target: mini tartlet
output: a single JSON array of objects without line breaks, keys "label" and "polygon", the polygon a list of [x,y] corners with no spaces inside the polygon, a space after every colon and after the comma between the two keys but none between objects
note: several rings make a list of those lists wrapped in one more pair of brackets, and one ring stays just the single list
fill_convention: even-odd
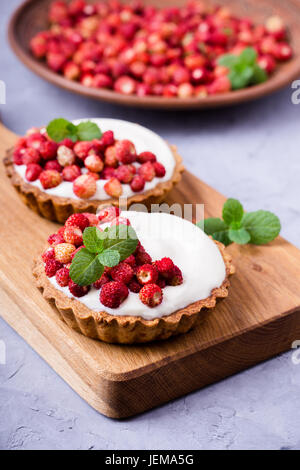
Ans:
[{"label": "mini tartlet", "polygon": [[[33,271],[36,282],[46,300],[54,304],[65,322],[72,328],[88,337],[111,343],[133,344],[165,339],[172,336],[187,332],[193,327],[200,316],[201,310],[214,308],[218,298],[228,297],[229,276],[235,272],[231,257],[221,243],[213,240],[192,223],[173,215],[163,213],[149,214],[130,211],[122,212],[120,220],[103,224],[102,228],[123,222],[127,219],[138,235],[139,244],[130,259],[123,261],[114,268],[107,270],[93,286],[74,288],[74,283],[70,278],[63,283],[57,283],[70,267],[69,258],[64,265],[53,266],[57,262],[56,253],[65,255],[64,248],[55,248],[63,242],[65,227],[50,237],[49,241],[54,244],[35,260]],[[116,305],[112,304],[112,290],[120,281],[128,292]],[[160,292],[159,298],[153,296],[154,302],[149,302],[147,295],[151,296],[153,292]],[[154,270],[155,279],[146,278],[144,274]],[[78,244],[71,249],[78,252]],[[123,270],[123,264],[127,264],[127,269]],[[47,266],[48,258],[53,260]],[[66,227],[71,225],[67,220]],[[94,218],[92,224],[97,225]],[[140,283],[137,290],[135,286]]]},{"label": "mini tartlet", "polygon": [[[95,213],[100,204],[119,206],[120,197],[126,199],[127,208],[136,203],[141,203],[149,207],[153,204],[161,202],[171,190],[181,179],[181,175],[184,170],[182,159],[177,152],[176,147],[168,145],[160,136],[146,128],[130,122],[112,119],[92,119],[101,129],[103,134],[112,131],[114,143],[106,146],[100,151],[91,150],[91,155],[99,157],[105,166],[98,173],[89,170],[84,166],[86,160],[81,161],[76,154],[71,164],[64,167],[57,165],[58,161],[57,153],[55,157],[45,161],[42,156],[36,164],[34,152],[29,157],[29,161],[33,163],[33,167],[42,165],[42,170],[49,169],[56,174],[60,181],[57,186],[44,189],[40,181],[41,175],[35,176],[35,181],[29,181],[26,177],[27,166],[18,160],[19,156],[14,157],[17,148],[8,151],[4,161],[7,175],[25,203],[33,210],[47,219],[64,223],[71,214],[79,212],[86,212]],[[154,163],[147,160],[148,154],[156,157],[158,166],[157,171],[154,170],[154,177],[150,175],[150,180],[145,180],[143,189],[136,188],[131,189],[132,182],[126,183],[122,181],[122,176],[111,174],[110,170],[114,171],[122,166],[131,167],[138,174],[142,165],[138,160],[139,156],[145,154],[145,163],[150,166]],[[134,144],[136,155],[133,165],[117,163],[118,168],[106,164],[105,150],[109,147],[113,147],[117,142],[130,140]],[[75,178],[88,174],[92,175],[96,180],[96,193],[91,196],[78,197],[73,191]],[[64,180],[64,171],[67,167],[80,167],[80,173],[72,180]],[[121,192],[117,197],[113,195],[114,187],[109,195],[103,187],[110,180],[117,180],[117,188],[116,193]],[[45,129],[38,130],[36,129],[29,132],[28,136],[20,139],[17,145],[27,146],[26,140],[32,133],[39,132],[47,138]],[[63,142],[56,147],[69,145]],[[84,122],[87,120],[79,120],[74,123]],[[64,154],[60,160],[64,160]],[[74,153],[74,148],[70,151]],[[67,160],[69,155],[65,155]],[[56,169],[60,175],[58,177]]]}]

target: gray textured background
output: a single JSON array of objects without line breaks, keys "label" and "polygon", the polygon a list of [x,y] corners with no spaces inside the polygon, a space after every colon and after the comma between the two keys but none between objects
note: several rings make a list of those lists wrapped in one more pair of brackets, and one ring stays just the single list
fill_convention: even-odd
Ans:
[{"label": "gray textured background", "polygon": [[[113,421],[98,414],[76,395],[16,333],[0,319],[0,338],[7,343],[7,366],[0,365],[0,448],[5,449],[267,449],[300,449],[300,366],[293,365],[290,352],[210,387],[129,420]],[[283,227],[282,234],[289,240],[299,246],[299,200],[300,144],[299,119],[300,107],[291,104],[291,89],[287,89],[261,101],[224,110],[180,113],[154,112],[122,108],[78,97],[58,89],[35,76],[14,57],[6,42],[6,25],[11,12],[20,2],[16,0],[2,1],[0,5],[0,35],[1,53],[0,78],[7,83],[7,104],[0,107],[2,118],[6,126],[20,134],[33,125],[39,125],[59,116],[68,118],[91,117],[115,117],[137,122],[149,127],[177,145],[188,169],[226,195],[241,199],[247,210],[266,209],[273,210],[280,217]]]}]

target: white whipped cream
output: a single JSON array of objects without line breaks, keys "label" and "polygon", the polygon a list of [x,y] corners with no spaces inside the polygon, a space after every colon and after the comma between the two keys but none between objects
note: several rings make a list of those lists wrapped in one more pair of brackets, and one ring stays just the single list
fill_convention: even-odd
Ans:
[{"label": "white whipped cream", "polygon": [[[167,181],[171,179],[174,171],[175,163],[173,155],[171,150],[167,143],[157,134],[150,130],[137,124],[121,120],[100,118],[94,119],[82,119],[73,121],[76,125],[83,121],[90,120],[98,125],[102,131],[113,130],[116,140],[130,139],[134,144],[138,153],[145,151],[150,151],[157,156],[157,160],[165,166],[166,172],[165,176],[162,178],[155,177],[151,182],[146,182],[143,193],[155,187],[159,183]],[[51,195],[76,199],[80,199],[73,193],[73,182],[64,181],[56,187],[45,190],[42,186],[39,180],[28,183],[39,188],[44,192]],[[97,190],[95,194],[90,200],[106,200],[112,198],[104,191],[104,186],[107,180],[97,180]],[[129,184],[122,184],[123,192],[122,196],[128,198],[138,193],[132,191]],[[16,172],[26,181],[25,175],[26,171],[26,165],[14,165]]]},{"label": "white whipped cream", "polygon": [[[99,299],[100,291],[92,288],[88,294],[78,300],[92,310],[97,311],[105,311],[113,315],[121,316],[125,315],[140,316],[147,320],[163,317],[186,307],[192,303],[209,297],[213,289],[221,286],[226,276],[225,264],[219,250],[214,242],[200,229],[190,222],[173,215],[162,213],[155,213],[149,214],[140,212],[124,211],[121,216],[128,218],[136,232],[139,239],[146,250],[155,261],[165,257],[170,257],[177,266],[182,270],[184,282],[179,286],[168,286],[163,289],[163,301],[158,307],[150,308],[141,302],[138,294],[130,292],[128,298],[116,309],[111,309],[102,305]],[[57,284],[55,277],[48,280],[68,297],[73,298],[67,287],[63,288]]]}]

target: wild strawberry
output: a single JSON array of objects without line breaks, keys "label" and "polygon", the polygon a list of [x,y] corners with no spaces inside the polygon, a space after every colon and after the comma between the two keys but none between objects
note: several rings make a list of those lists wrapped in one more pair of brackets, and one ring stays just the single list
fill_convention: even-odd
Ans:
[{"label": "wild strawberry", "polygon": [[118,179],[116,178],[111,178],[111,179],[106,182],[108,183],[105,183],[104,188],[105,192],[110,196],[114,198],[117,198],[121,196],[123,191],[122,186]]},{"label": "wild strawberry", "polygon": [[22,156],[24,165],[28,165],[32,163],[36,163],[35,164],[39,163],[40,159],[40,155],[38,151],[33,148],[26,148]]},{"label": "wild strawberry", "polygon": [[61,72],[63,69],[66,63],[67,58],[64,53],[58,52],[48,52],[47,55],[47,63],[50,69],[51,69],[55,72]]},{"label": "wild strawberry", "polygon": [[26,150],[25,148],[15,148],[13,154],[13,161],[15,165],[23,165],[23,156]]},{"label": "wild strawberry", "polygon": [[50,259],[46,261],[45,266],[45,270],[46,276],[50,278],[54,276],[58,270],[62,268],[64,266],[60,262],[54,259]]},{"label": "wild strawberry", "polygon": [[149,162],[142,164],[140,168],[138,170],[138,174],[143,177],[144,180],[148,182],[152,181],[155,176],[155,170],[153,164]]},{"label": "wild strawberry", "polygon": [[164,279],[160,277],[159,277],[157,281],[156,280],[156,284],[162,289],[165,288],[167,284],[165,279]]},{"label": "wild strawberry", "polygon": [[179,66],[177,67],[176,67],[173,73],[172,78],[175,84],[178,85],[183,84],[181,83],[186,83],[190,81],[190,73],[188,69],[184,67]]},{"label": "wild strawberry", "polygon": [[47,52],[47,42],[46,37],[40,34],[37,35],[31,39],[30,43],[30,47],[32,52],[36,58],[41,59],[45,57]]},{"label": "wild strawberry", "polygon": [[276,62],[273,57],[269,54],[265,54],[267,55],[262,55],[262,56],[258,58],[258,65],[268,74],[270,74],[275,70],[276,66]]},{"label": "wild strawberry", "polygon": [[139,293],[142,287],[137,281],[133,280],[129,282],[128,287],[131,292],[135,293]]},{"label": "wild strawberry", "polygon": [[145,264],[141,266],[140,266],[137,271],[136,276],[139,282],[144,285],[145,284],[153,283],[155,284],[158,278],[158,273],[157,268],[153,265],[149,264]]},{"label": "wild strawberry", "polygon": [[66,146],[67,147],[71,149],[73,149],[75,144],[71,139],[67,138],[66,138],[62,141],[61,141],[60,145]]},{"label": "wild strawberry", "polygon": [[79,227],[73,226],[69,226],[64,228],[64,231],[63,236],[66,243],[72,244],[77,246],[82,245],[83,241],[82,232]]},{"label": "wild strawberry", "polygon": [[64,264],[71,262],[72,258],[71,257],[72,254],[75,250],[76,249],[74,245],[69,243],[60,243],[62,244],[55,245],[54,249],[55,253],[55,259],[60,262]]},{"label": "wild strawberry", "polygon": [[137,96],[142,96],[140,97],[146,96],[151,94],[151,87],[148,85],[144,83],[138,83],[137,86],[136,92]]},{"label": "wild strawberry", "polygon": [[202,98],[206,98],[208,95],[208,91],[207,86],[203,85],[195,87],[195,93],[194,93],[196,97]]},{"label": "wild strawberry", "polygon": [[39,149],[40,154],[44,160],[51,160],[55,158],[56,157],[58,145],[55,142],[51,141],[44,141],[46,142],[42,142]]},{"label": "wild strawberry", "polygon": [[113,131],[109,131],[111,130],[104,132],[100,140],[105,148],[106,147],[113,145],[115,142],[114,134]]},{"label": "wild strawberry", "polygon": [[114,89],[115,91],[126,95],[130,95],[135,93],[137,82],[130,77],[128,76],[121,76],[115,81],[114,85]]},{"label": "wild strawberry", "polygon": [[132,181],[134,175],[133,174],[129,166],[130,165],[120,165],[116,170],[115,174],[117,178],[121,183],[128,184]]},{"label": "wild strawberry", "polygon": [[48,260],[56,258],[55,257],[55,253],[53,248],[51,248],[47,250],[42,254],[42,258],[44,262],[45,264]]},{"label": "wild strawberry", "polygon": [[120,215],[120,209],[117,207],[110,206],[99,211],[101,212],[97,213],[98,220],[102,223],[106,223],[110,222]]},{"label": "wild strawberry", "polygon": [[124,260],[124,262],[132,267],[134,267],[136,263],[136,261],[134,255],[130,255],[129,257]]},{"label": "wild strawberry", "polygon": [[89,141],[80,141],[75,144],[73,149],[77,157],[83,160],[89,155],[89,151],[90,151],[92,147],[92,143]]},{"label": "wild strawberry", "polygon": [[113,82],[112,78],[108,75],[102,74],[96,74],[93,79],[93,87],[98,88],[112,88],[113,86]]},{"label": "wild strawberry", "polygon": [[58,233],[53,233],[55,234],[50,235],[48,239],[48,243],[53,246],[55,246],[59,244],[64,243],[65,241],[62,234]]},{"label": "wild strawberry", "polygon": [[107,147],[105,151],[105,165],[115,168],[118,166],[118,160],[116,154],[116,149],[115,145],[114,145]]},{"label": "wild strawberry", "polygon": [[108,283],[104,284],[100,292],[100,302],[106,307],[114,309],[119,307],[123,301],[127,298],[129,293],[126,285],[121,282],[117,281],[113,281]]},{"label": "wild strawberry", "polygon": [[86,199],[90,198],[95,195],[97,188],[96,182],[94,178],[89,175],[80,175],[73,183],[73,191],[76,196],[80,198]]},{"label": "wild strawberry", "polygon": [[150,255],[147,253],[143,247],[139,247],[136,252],[135,254],[136,264],[140,266],[146,264],[150,264],[152,263],[152,259]]},{"label": "wild strawberry", "polygon": [[57,160],[59,164],[63,167],[70,166],[74,164],[75,160],[75,155],[73,151],[73,150],[66,146],[62,145],[60,145],[57,150]]},{"label": "wild strawberry", "polygon": [[57,186],[62,182],[62,178],[60,174],[60,173],[55,170],[45,170],[40,173],[39,179],[44,189],[48,189],[53,188]]},{"label": "wild strawberry", "polygon": [[84,164],[86,168],[92,172],[99,173],[97,172],[101,172],[104,166],[102,159],[99,156],[95,155],[90,155],[84,160]]},{"label": "wild strawberry", "polygon": [[142,303],[143,303],[149,307],[152,308],[156,307],[162,303],[163,297],[163,293],[161,289],[158,285],[151,283],[146,285],[141,289],[139,293],[139,297]]},{"label": "wild strawberry", "polygon": [[71,280],[70,280],[68,285],[70,293],[75,297],[77,297],[79,298],[84,296],[89,292],[90,288],[89,286],[80,286]]},{"label": "wild strawberry", "polygon": [[89,222],[89,226],[97,226],[99,222],[98,218],[95,214],[89,213],[83,213],[83,215],[84,215],[88,218]]},{"label": "wild strawberry", "polygon": [[122,217],[118,217],[116,218],[111,222],[111,226],[125,225],[129,226],[131,225],[129,219]]},{"label": "wild strawberry", "polygon": [[174,268],[175,266],[173,262],[170,258],[165,257],[155,262],[155,265],[160,275],[167,279],[171,279],[174,272]]},{"label": "wild strawberry", "polygon": [[153,165],[155,172],[156,177],[160,177],[160,178],[165,176],[166,172],[165,166],[158,162],[154,162]]},{"label": "wild strawberry", "polygon": [[277,40],[281,40],[284,39],[286,31],[285,32],[285,27],[282,19],[278,16],[275,16],[275,15],[268,18],[265,24],[265,27],[268,33],[272,34]]},{"label": "wild strawberry", "polygon": [[171,276],[167,281],[168,285],[175,286],[181,285],[183,282],[183,276],[181,270],[176,266],[174,266],[173,272]]},{"label": "wild strawberry", "polygon": [[96,281],[93,285],[94,288],[96,289],[100,289],[103,285],[109,283],[107,282],[111,282],[111,279],[107,274],[103,273],[100,279]]},{"label": "wild strawberry", "polygon": [[163,92],[163,96],[168,97],[172,97],[177,96],[177,93],[178,89],[177,85],[172,84],[168,84],[164,86]]},{"label": "wild strawberry", "polygon": [[193,96],[194,91],[194,87],[189,83],[183,83],[178,86],[177,95],[180,98],[188,98]]},{"label": "wild strawberry", "polygon": [[87,217],[83,214],[79,213],[74,213],[76,214],[73,214],[67,219],[65,223],[65,227],[76,226],[74,227],[79,227],[81,231],[84,231],[85,228],[89,227],[89,221]]},{"label": "wild strawberry", "polygon": [[277,43],[272,52],[275,58],[279,61],[283,61],[288,60],[292,57],[293,53],[293,51],[290,45],[287,43],[282,42],[282,43]]},{"label": "wild strawberry", "polygon": [[39,132],[35,132],[35,133],[30,134],[28,138],[27,139],[27,146],[31,149],[33,149],[39,152],[39,151],[41,147],[42,143],[46,142],[46,138]]},{"label": "wild strawberry", "polygon": [[60,173],[62,172],[63,168],[58,162],[57,160],[50,160],[46,162],[44,168],[46,170],[55,170],[59,172]]},{"label": "wild strawberry", "polygon": [[71,165],[71,166],[65,166],[62,172],[63,179],[66,181],[72,182],[81,175],[81,170],[79,166],[75,165]]},{"label": "wild strawberry", "polygon": [[137,156],[137,161],[142,164],[145,163],[149,162],[153,163],[156,162],[157,158],[156,157],[152,152],[146,151],[141,153]]},{"label": "wild strawberry", "polygon": [[68,79],[71,80],[75,80],[79,79],[81,71],[80,72],[80,67],[74,62],[70,61],[65,64],[63,71],[64,76]]},{"label": "wild strawberry", "polygon": [[30,163],[27,167],[25,174],[25,177],[28,181],[32,182],[37,180],[43,170],[41,166],[35,163]]},{"label": "wild strawberry", "polygon": [[117,142],[116,142],[115,146],[116,156],[119,162],[123,164],[129,164],[133,163],[136,159],[136,150],[134,145],[131,141],[127,140],[122,140]]},{"label": "wild strawberry", "polygon": [[211,94],[216,94],[228,92],[230,91],[232,86],[230,81],[228,77],[227,76],[223,76],[223,77],[216,78],[208,87],[208,93]]},{"label": "wild strawberry", "polygon": [[143,191],[146,182],[145,182],[144,178],[140,175],[135,175],[132,180],[130,184],[131,189],[136,193],[140,192],[138,191]]},{"label": "wild strawberry", "polygon": [[56,280],[58,284],[62,287],[64,287],[68,286],[70,280],[69,273],[69,269],[65,267],[63,267],[56,272]]},{"label": "wild strawberry", "polygon": [[121,262],[116,266],[111,269],[110,274],[111,278],[115,281],[117,281],[121,282],[125,284],[128,284],[133,277],[133,270],[131,266],[123,262]]},{"label": "wild strawberry", "polygon": [[115,177],[115,169],[111,167],[104,167],[103,171],[100,174],[100,178],[108,180]]}]

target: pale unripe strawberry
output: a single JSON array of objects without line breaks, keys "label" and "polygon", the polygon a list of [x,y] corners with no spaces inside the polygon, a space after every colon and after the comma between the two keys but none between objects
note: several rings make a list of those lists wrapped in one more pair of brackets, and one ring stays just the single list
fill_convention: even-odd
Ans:
[{"label": "pale unripe strawberry", "polygon": [[85,159],[84,163],[86,168],[92,172],[97,173],[102,171],[104,166],[103,162],[99,156],[95,155],[90,155]]},{"label": "pale unripe strawberry", "polygon": [[111,178],[111,179],[107,181],[108,182],[104,185],[104,189],[108,195],[112,197],[117,198],[121,196],[123,191],[122,189],[122,185],[121,184],[117,178]]},{"label": "pale unripe strawberry", "polygon": [[97,189],[97,185],[95,180],[92,176],[88,175],[80,175],[73,183],[73,190],[76,196],[80,198],[86,199],[90,198],[95,195]]},{"label": "pale unripe strawberry", "polygon": [[65,264],[70,263],[72,259],[72,254],[75,250],[76,248],[73,244],[67,243],[63,243],[56,245],[54,248],[55,256],[55,260],[61,262],[59,263]]},{"label": "pale unripe strawberry", "polygon": [[64,145],[62,145],[58,147],[57,154],[57,159],[59,164],[64,167],[67,166],[73,165],[73,164],[75,161],[75,155],[72,149]]}]

